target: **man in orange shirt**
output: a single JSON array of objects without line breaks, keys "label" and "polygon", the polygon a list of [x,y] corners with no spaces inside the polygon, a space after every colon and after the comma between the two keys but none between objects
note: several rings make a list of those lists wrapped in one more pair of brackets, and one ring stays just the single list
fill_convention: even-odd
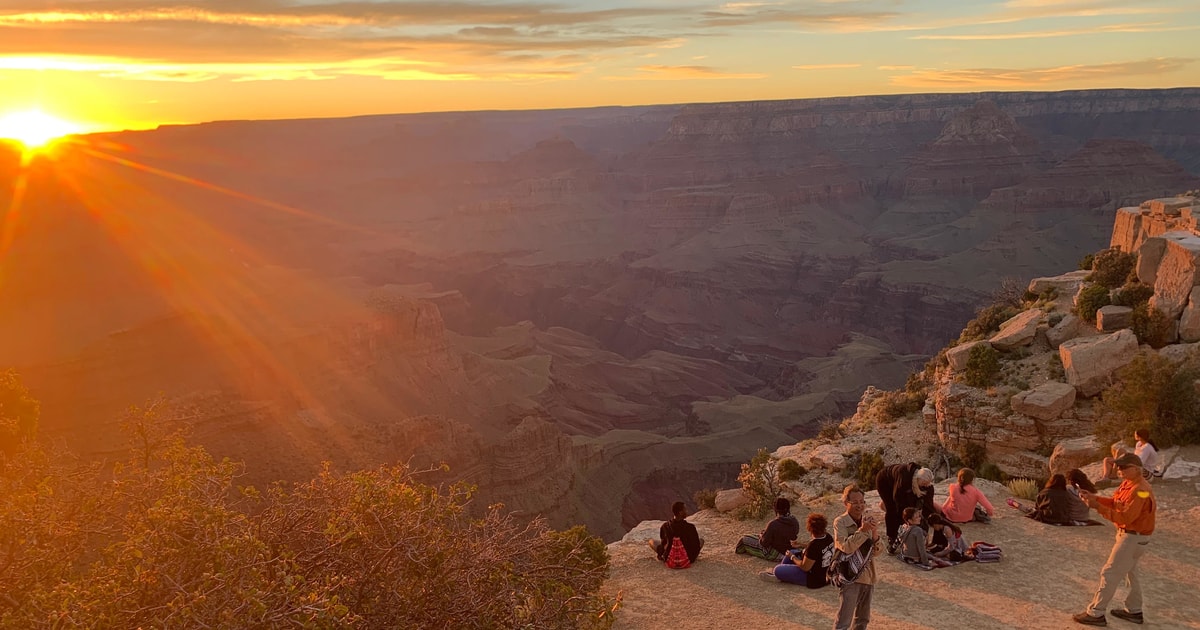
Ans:
[{"label": "man in orange shirt", "polygon": [[1116,540],[1107,562],[1102,569],[1100,583],[1096,594],[1085,612],[1074,615],[1073,619],[1080,624],[1107,626],[1105,612],[1120,580],[1125,579],[1130,585],[1124,608],[1111,610],[1113,616],[1138,624],[1143,623],[1141,586],[1136,565],[1147,548],[1155,526],[1156,501],[1150,484],[1142,475],[1142,460],[1136,455],[1127,452],[1116,459],[1115,464],[1123,481],[1110,499],[1085,492],[1081,493],[1081,498],[1101,515],[1115,524],[1117,528]]}]

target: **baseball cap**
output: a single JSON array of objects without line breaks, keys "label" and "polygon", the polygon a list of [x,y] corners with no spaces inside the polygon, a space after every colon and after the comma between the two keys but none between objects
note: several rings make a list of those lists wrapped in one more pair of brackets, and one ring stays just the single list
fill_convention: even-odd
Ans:
[{"label": "baseball cap", "polygon": [[1118,469],[1125,468],[1131,466],[1143,467],[1143,462],[1138,456],[1132,453],[1125,453],[1116,459],[1114,463]]}]

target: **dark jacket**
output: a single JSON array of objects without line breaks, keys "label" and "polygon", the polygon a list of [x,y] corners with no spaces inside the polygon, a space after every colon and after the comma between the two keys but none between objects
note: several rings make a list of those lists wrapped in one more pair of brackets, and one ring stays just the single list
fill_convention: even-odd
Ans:
[{"label": "dark jacket", "polygon": [[889,513],[894,508],[898,514],[906,507],[915,507],[921,509],[922,514],[925,518],[938,512],[934,502],[934,493],[932,489],[919,498],[913,491],[913,476],[922,467],[916,463],[906,464],[896,464],[883,468],[877,476],[877,489]]},{"label": "dark jacket", "polygon": [[695,562],[701,549],[700,539],[695,526],[684,519],[673,518],[660,526],[660,536],[661,544],[659,554],[659,560],[665,561],[670,550],[674,537],[679,537],[691,562]]},{"label": "dark jacket", "polygon": [[782,554],[791,549],[792,541],[797,538],[800,531],[800,522],[790,514],[778,516],[770,522],[760,536],[761,547],[773,549]]},{"label": "dark jacket", "polygon": [[1037,496],[1034,511],[1030,513],[1029,517],[1041,522],[1063,524],[1070,522],[1071,518],[1071,509],[1072,495],[1065,489],[1047,488],[1041,490]]}]

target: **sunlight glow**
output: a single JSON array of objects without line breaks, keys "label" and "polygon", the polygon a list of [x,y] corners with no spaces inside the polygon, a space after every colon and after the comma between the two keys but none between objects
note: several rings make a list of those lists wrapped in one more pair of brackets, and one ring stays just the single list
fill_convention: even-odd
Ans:
[{"label": "sunlight glow", "polygon": [[39,110],[34,109],[25,111],[11,113],[0,117],[0,139],[16,140],[28,149],[38,149],[64,136],[82,132],[81,126],[45,113]]}]

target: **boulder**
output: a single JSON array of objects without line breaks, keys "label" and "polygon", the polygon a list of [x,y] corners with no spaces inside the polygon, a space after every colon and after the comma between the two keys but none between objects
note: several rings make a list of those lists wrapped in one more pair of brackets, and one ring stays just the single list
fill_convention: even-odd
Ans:
[{"label": "boulder", "polygon": [[809,456],[809,460],[812,466],[824,468],[833,471],[841,471],[845,466],[845,458],[842,453],[841,448],[831,444],[826,444],[812,450]]},{"label": "boulder", "polygon": [[1028,285],[1028,291],[1036,294],[1040,294],[1050,289],[1055,289],[1059,295],[1073,295],[1090,271],[1086,270],[1079,270],[1057,276],[1033,278]]},{"label": "boulder", "polygon": [[1137,250],[1138,257],[1136,269],[1136,274],[1140,282],[1149,286],[1154,286],[1157,276],[1157,271],[1166,248],[1166,240],[1161,237],[1152,237],[1145,240]]},{"label": "boulder", "polygon": [[1188,196],[1181,196],[1179,197],[1174,197],[1154,199],[1143,203],[1148,206],[1151,214],[1171,216],[1178,216],[1181,209],[1189,206],[1196,202],[1195,198]]},{"label": "boulder", "polygon": [[1193,479],[1200,476],[1200,463],[1192,462],[1177,458],[1164,470],[1163,479]]},{"label": "boulder", "polygon": [[1178,319],[1189,301],[1192,290],[1197,284],[1198,277],[1197,273],[1200,266],[1200,237],[1187,232],[1171,232],[1164,235],[1165,247],[1161,262],[1158,268],[1154,285],[1154,294],[1150,302],[1151,306],[1158,309],[1173,319]]},{"label": "boulder", "polygon": [[732,511],[749,503],[751,498],[741,489],[734,489],[717,491],[714,503],[717,510],[722,513]]},{"label": "boulder", "polygon": [[1187,304],[1183,310],[1179,322],[1178,334],[1181,341],[1188,343],[1200,341],[1200,287],[1194,287],[1190,293]]},{"label": "boulder", "polygon": [[1048,382],[1030,390],[1021,392],[1012,397],[1010,403],[1013,411],[1044,421],[1056,419],[1067,409],[1073,406],[1076,396],[1076,388],[1065,383],[1053,382]]},{"label": "boulder", "polygon": [[1074,339],[1064,342],[1059,348],[1060,355],[1066,375],[1068,383],[1077,388],[1078,392],[1084,396],[1093,396],[1102,390],[1113,373],[1130,362],[1138,350],[1138,341],[1133,332],[1126,328],[1117,332],[1098,336]]},{"label": "boulder", "polygon": [[1081,468],[1090,463],[1100,459],[1100,446],[1095,436],[1087,436],[1059,442],[1055,447],[1049,459],[1049,468],[1050,474],[1063,474],[1074,468]]},{"label": "boulder", "polygon": [[1082,327],[1083,321],[1073,314],[1068,314],[1054,326],[1047,330],[1046,335],[1047,341],[1052,348],[1057,348],[1064,342],[1078,336]]},{"label": "boulder", "polygon": [[1171,362],[1176,363],[1180,363],[1194,353],[1197,348],[1200,348],[1200,344],[1190,343],[1181,343],[1177,344],[1170,344],[1158,350],[1159,355]]},{"label": "boulder", "polygon": [[1132,308],[1124,306],[1110,305],[1100,308],[1097,312],[1097,330],[1104,332],[1113,332],[1120,329],[1129,327],[1131,318]]},{"label": "boulder", "polygon": [[1038,327],[1045,315],[1042,311],[1035,309],[1030,309],[1015,316],[1001,325],[1000,330],[989,340],[993,346],[1001,350],[1010,350],[1030,344],[1035,338]]},{"label": "boulder", "polygon": [[991,345],[986,341],[974,341],[967,343],[961,344],[947,351],[947,356],[951,369],[956,372],[960,372],[966,369],[971,349],[977,346],[986,344]]},{"label": "boulder", "polygon": [[1117,210],[1110,242],[1110,247],[1115,247],[1124,252],[1131,253],[1136,250],[1142,229],[1142,209],[1135,207],[1127,207]]},{"label": "boulder", "polygon": [[803,463],[806,449],[798,444],[787,444],[776,449],[771,455],[775,460],[791,459],[799,463]]}]

